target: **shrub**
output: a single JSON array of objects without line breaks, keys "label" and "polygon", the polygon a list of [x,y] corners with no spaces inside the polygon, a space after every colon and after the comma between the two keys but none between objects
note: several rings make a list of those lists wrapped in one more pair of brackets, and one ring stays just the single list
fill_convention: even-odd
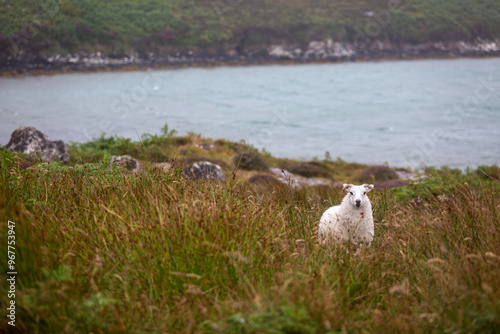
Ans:
[{"label": "shrub", "polygon": [[232,142],[225,139],[219,139],[214,142],[215,145],[220,147],[224,147],[237,153],[250,152],[257,152],[257,150],[250,145],[247,144],[243,141],[236,143],[238,142]]},{"label": "shrub", "polygon": [[96,162],[109,159],[110,156],[117,155],[131,155],[138,159],[146,160],[150,160],[158,162],[169,160],[169,155],[167,151],[168,147],[173,141],[177,142],[190,139],[186,139],[173,137],[176,132],[175,130],[169,130],[168,123],[161,128],[161,135],[143,134],[138,142],[132,142],[131,138],[127,138],[116,136],[112,136],[106,137],[105,133],[85,143],[79,143],[71,142],[68,148],[68,152],[70,156],[70,161],[77,162]]},{"label": "shrub", "polygon": [[500,180],[500,169],[498,165],[492,165],[490,166],[482,165],[477,168],[476,172],[479,176],[483,178],[488,179]]},{"label": "shrub", "polygon": [[187,136],[184,136],[180,137],[175,137],[171,138],[172,145],[173,144],[177,146],[180,146],[190,144],[192,141],[191,137]]},{"label": "shrub", "polygon": [[389,167],[382,165],[375,165],[367,168],[360,173],[359,178],[360,182],[382,182],[386,181],[399,179],[398,175],[395,170]]}]

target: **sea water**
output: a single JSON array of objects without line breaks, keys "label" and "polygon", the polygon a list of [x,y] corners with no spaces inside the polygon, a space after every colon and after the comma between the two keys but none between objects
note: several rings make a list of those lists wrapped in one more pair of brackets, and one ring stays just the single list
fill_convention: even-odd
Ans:
[{"label": "sea water", "polygon": [[306,160],[338,157],[346,161],[416,168],[423,165],[446,166],[457,168],[498,163],[500,159],[500,58],[481,59],[451,59],[322,64],[201,68],[150,71],[70,74],[0,78],[0,145],[6,145],[12,132],[19,126],[34,126],[54,140],[84,142],[104,133],[137,139],[144,133],[159,133],[165,123],[180,134],[195,133],[214,139],[224,138],[234,141],[242,140],[276,156]]}]

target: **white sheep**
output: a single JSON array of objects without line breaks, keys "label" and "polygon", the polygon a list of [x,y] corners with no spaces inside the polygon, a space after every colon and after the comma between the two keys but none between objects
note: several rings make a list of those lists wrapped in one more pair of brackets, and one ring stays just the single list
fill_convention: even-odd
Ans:
[{"label": "white sheep", "polygon": [[366,184],[357,186],[350,184],[344,184],[342,189],[347,191],[347,195],[343,199],[341,204],[330,208],[324,212],[320,220],[318,235],[320,243],[325,241],[342,242],[350,241],[358,245],[363,243],[369,246],[373,240],[374,234],[374,223],[371,203],[367,195],[368,192],[374,189],[374,185]]}]

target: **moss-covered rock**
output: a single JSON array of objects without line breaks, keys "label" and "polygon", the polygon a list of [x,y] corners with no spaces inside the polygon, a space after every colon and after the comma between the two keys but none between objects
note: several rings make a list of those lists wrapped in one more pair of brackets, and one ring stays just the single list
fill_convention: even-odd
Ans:
[{"label": "moss-covered rock", "polygon": [[63,141],[59,140],[52,141],[45,134],[33,127],[27,126],[25,127],[20,127],[13,132],[9,142],[5,148],[14,151],[23,153],[27,155],[38,155],[42,161],[48,162],[56,160],[59,160],[67,164],[69,160],[68,150]]},{"label": "moss-covered rock", "polygon": [[296,163],[291,163],[287,165],[286,169],[292,173],[295,174],[306,177],[319,177],[330,178],[331,176],[329,171],[323,167],[314,164],[302,162],[294,162]]},{"label": "moss-covered rock", "polygon": [[182,171],[183,177],[187,179],[203,179],[217,181],[221,181],[221,182],[225,181],[225,175],[222,169],[219,165],[206,161],[200,161],[194,163],[189,166],[185,167]]},{"label": "moss-covered rock", "polygon": [[128,155],[121,155],[117,156],[112,156],[110,162],[108,166],[111,170],[114,166],[117,168],[135,173],[137,173],[144,170],[143,166],[139,161],[132,157]]},{"label": "moss-covered rock", "polygon": [[206,157],[197,155],[183,159],[182,161],[184,165],[190,165],[196,162],[201,161],[207,161],[213,164],[219,165],[220,166],[224,169],[229,169],[229,165],[224,161],[219,159],[210,159]]},{"label": "moss-covered rock", "polygon": [[240,169],[247,170],[266,171],[269,167],[267,163],[259,154],[251,152],[244,152],[244,153],[234,156],[233,160],[234,164]]}]

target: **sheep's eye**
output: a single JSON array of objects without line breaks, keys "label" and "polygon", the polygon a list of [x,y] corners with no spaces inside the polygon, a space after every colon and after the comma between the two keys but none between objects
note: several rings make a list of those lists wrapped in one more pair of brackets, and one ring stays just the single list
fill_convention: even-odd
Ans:
[{"label": "sheep's eye", "polygon": [[366,195],[366,192],[364,192],[364,195]]},{"label": "sheep's eye", "polygon": [[352,194],[353,196],[353,192],[349,192],[351,196]]}]

